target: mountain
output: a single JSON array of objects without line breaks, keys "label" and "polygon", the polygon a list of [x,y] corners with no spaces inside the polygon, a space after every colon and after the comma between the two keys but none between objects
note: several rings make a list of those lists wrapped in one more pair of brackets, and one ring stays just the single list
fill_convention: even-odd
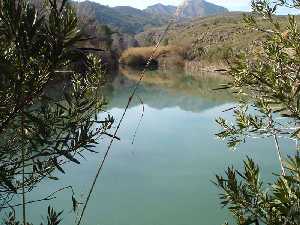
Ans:
[{"label": "mountain", "polygon": [[[208,2],[204,0],[185,0],[181,8],[181,15],[179,15],[183,18],[188,18],[203,17],[221,14],[228,12],[228,9]],[[169,16],[174,15],[177,9],[177,7],[168,5],[168,6],[161,4],[155,4],[157,5],[150,6],[144,10],[146,12],[158,15],[165,16]]]},{"label": "mountain", "polygon": [[136,9],[132,7],[126,6],[110,7],[99,4],[95,2],[89,1],[84,1],[79,3],[74,3],[74,4],[78,11],[79,17],[86,18],[94,20],[98,23],[107,25],[116,30],[122,33],[135,34],[144,31],[144,27],[156,27],[165,24],[167,20],[161,17],[158,17],[153,14],[147,12],[142,10]]},{"label": "mountain", "polygon": [[174,15],[177,9],[177,7],[176,6],[168,5],[164,5],[160,3],[153,5],[146,8],[144,11],[148,13],[159,15],[170,16]]},{"label": "mountain", "polygon": [[182,13],[182,17],[189,18],[199,17],[203,17],[221,14],[228,12],[228,9],[208,2],[204,0],[185,0],[184,5],[184,7]]},{"label": "mountain", "polygon": [[[88,18],[94,20],[98,23],[107,25],[116,30],[122,33],[132,34],[136,34],[145,30],[144,28],[159,27],[167,23],[172,15],[174,15],[177,9],[176,6],[169,5],[157,4],[150,6],[144,10],[140,10],[132,7],[126,6],[108,7],[95,2],[87,0],[79,3],[73,3],[77,8],[80,18]],[[202,17],[220,14],[222,14],[229,11],[225,8],[202,0],[185,0],[182,10],[181,17],[187,19],[198,17]]]}]

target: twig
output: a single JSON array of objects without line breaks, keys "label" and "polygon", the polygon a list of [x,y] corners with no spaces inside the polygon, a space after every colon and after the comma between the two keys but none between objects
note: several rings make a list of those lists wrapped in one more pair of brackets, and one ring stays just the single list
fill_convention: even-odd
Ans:
[{"label": "twig", "polygon": [[117,136],[119,130],[127,112],[132,101],[143,79],[147,69],[148,69],[161,43],[164,38],[170,27],[178,16],[180,15],[179,10],[177,10],[177,11],[173,18],[169,22],[161,36],[153,50],[151,55],[148,60],[145,66],[143,71],[140,73],[140,77],[135,86],[129,98],[128,99],[127,105],[126,105],[120,120],[116,128],[116,129],[103,158],[101,162],[100,163],[90,189],[88,193],[88,195],[84,203],[84,205],[80,216],[77,225],[80,225],[86,209],[92,193],[93,191],[99,176],[100,175],[104,165],[112,147],[113,143]]},{"label": "twig", "polygon": [[281,169],[281,173],[284,177],[286,175],[284,167],[281,153],[279,144],[278,139],[277,133],[275,132],[277,132],[275,128],[274,127],[274,122],[273,118],[272,113],[270,113],[268,114],[269,122],[269,128],[272,129],[272,135],[274,140],[277,153],[280,164]]},{"label": "twig", "polygon": [[275,134],[273,134],[273,137],[274,139],[277,152],[280,163],[282,174],[284,176],[286,175],[284,167],[282,158],[279,145],[277,135]]},{"label": "twig", "polygon": [[[74,191],[72,186],[66,186],[68,187],[61,188],[54,192],[53,192],[47,196],[41,199],[28,201],[29,202],[25,202],[25,205],[34,203],[39,202],[46,201],[50,201],[54,199],[56,199],[55,194],[57,194],[57,193],[67,189],[71,189],[73,195],[74,195]],[[23,206],[24,203],[18,203],[20,204],[11,205],[3,207],[0,207],[0,209],[14,208],[16,207]]]},{"label": "twig", "polygon": [[[23,225],[26,225],[26,202],[25,185],[25,147],[25,143],[23,143],[22,146],[22,205],[23,221]],[[22,138],[24,141],[25,137],[24,122],[24,114],[22,111],[21,126],[22,134]]]},{"label": "twig", "polygon": [[132,141],[132,145],[134,144],[137,134],[139,128],[141,124],[142,120],[144,116],[145,111],[145,107],[143,102],[141,98],[138,96],[137,96],[139,99],[142,106],[142,113],[137,126],[134,133]]},{"label": "twig", "polygon": [[[36,200],[32,200],[27,202],[25,202],[25,205],[34,203],[39,202],[46,201],[50,201],[54,199],[56,199],[56,197],[46,198],[47,197],[40,199]],[[1,207],[1,209],[13,208],[21,206],[23,206],[23,203],[18,203],[20,204],[17,204],[10,206]]]}]

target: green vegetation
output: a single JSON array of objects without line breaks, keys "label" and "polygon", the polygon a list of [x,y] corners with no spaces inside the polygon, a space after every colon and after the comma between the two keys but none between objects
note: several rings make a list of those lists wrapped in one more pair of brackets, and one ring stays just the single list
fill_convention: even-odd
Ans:
[{"label": "green vegetation", "polygon": [[[257,47],[253,44],[260,42],[265,38],[266,34],[262,33],[257,30],[249,29],[243,22],[243,14],[234,12],[222,15],[212,16],[202,18],[198,18],[185,22],[180,22],[172,26],[166,37],[169,45],[180,46],[187,50],[185,52],[187,60],[192,61],[199,62],[199,67],[209,67],[209,65],[220,65],[225,66],[227,59],[234,55],[232,53],[242,49],[247,50],[250,46]],[[136,38],[142,46],[149,46],[154,45],[157,38],[163,31],[163,28],[158,28],[154,29],[150,29],[137,35]],[[261,17],[257,16],[257,20],[260,25],[265,28],[269,27],[269,24]],[[285,16],[275,17],[283,27],[287,25]]]},{"label": "green vegetation", "polygon": [[[228,147],[234,149],[240,144],[245,142],[248,137],[270,137],[275,141],[274,154],[278,155],[278,167],[280,171],[274,171],[274,181],[268,185],[260,175],[260,166],[248,157],[244,162],[244,171],[239,171],[232,167],[227,168],[225,176],[217,176],[216,184],[221,190],[220,198],[222,206],[227,207],[235,218],[237,224],[283,224],[296,225],[300,223],[300,172],[299,139],[300,99],[299,76],[300,54],[300,31],[294,16],[279,18],[273,15],[279,7],[285,6],[299,8],[300,1],[277,1],[272,4],[265,0],[261,1],[255,0],[252,4],[254,11],[266,19],[272,29],[267,29],[258,22],[256,17],[249,15],[245,17],[247,25],[260,32],[265,36],[265,40],[260,43],[260,52],[253,48],[246,52],[241,52],[232,62],[230,71],[232,82],[222,88],[231,88],[241,96],[247,96],[248,101],[241,100],[239,107],[234,108],[235,124],[221,118],[216,121],[222,126],[222,131],[216,136],[227,141]],[[296,146],[292,155],[285,157],[279,141],[282,137],[293,140]],[[287,20],[283,27],[281,23],[282,19]]]},{"label": "green vegetation", "polygon": [[[83,30],[88,34],[97,38],[89,41],[89,46],[100,46],[106,50],[108,45],[115,53],[118,58],[125,49],[133,47],[139,47],[139,42],[135,39],[135,35],[146,30],[161,27],[167,24],[175,13],[177,8],[176,6],[165,6],[161,4],[154,5],[144,10],[140,10],[130,7],[125,6],[111,7],[106,6],[90,1],[83,1],[78,4],[74,3],[77,9],[79,18],[80,18]],[[202,17],[210,15],[221,14],[228,11],[227,9],[204,1],[195,0],[186,2],[185,6],[182,10],[182,14],[179,19],[189,19],[197,17]],[[176,56],[167,60],[170,65],[172,60],[177,62],[172,65],[181,64],[181,68],[185,64]],[[135,64],[142,64],[141,58],[135,55],[130,58]],[[103,26],[105,26],[111,30],[113,35],[106,36],[103,32]],[[145,38],[144,42],[147,42],[147,46],[153,45],[154,39],[149,36]],[[167,37],[163,43],[165,46],[170,44]],[[185,48],[190,49],[192,45],[181,45]],[[114,61],[114,56],[109,59]],[[190,53],[187,49],[186,54]],[[102,31],[98,34],[99,29]],[[143,42],[141,46],[145,46]]]},{"label": "green vegetation", "polygon": [[98,3],[90,1],[79,2],[79,6],[77,3],[74,3],[78,9],[79,17],[84,17],[86,16],[91,17],[97,21],[97,23],[102,24],[108,25],[112,28],[122,33],[135,34],[144,31],[144,27],[150,27],[161,26],[167,22],[167,18],[163,17],[158,17],[154,15],[141,10],[130,7],[123,6],[110,8],[110,7],[98,4]]},{"label": "green vegetation", "polygon": [[[89,1],[83,1],[78,4],[76,3],[73,4],[78,8],[79,17],[91,17],[96,20],[100,24],[104,24],[109,26],[113,29],[118,31],[122,33],[132,34],[136,34],[142,32],[146,29],[153,27],[159,27],[166,24],[173,16],[176,12],[178,6],[167,6],[160,4],[153,5],[144,10],[140,10],[132,7],[126,6],[108,7],[95,2]],[[205,16],[221,14],[229,11],[228,10],[220,6],[210,3],[206,1],[198,0],[190,0],[186,2],[179,19],[189,19],[197,17],[205,17]]]},{"label": "green vegetation", "polygon": [[[105,82],[105,77],[101,69],[101,61],[96,57],[86,52],[79,47],[83,37],[79,31],[77,18],[73,9],[66,0],[60,1],[53,0],[45,1],[45,5],[39,5],[39,10],[28,0],[2,0],[0,4],[0,133],[0,190],[1,210],[14,210],[18,205],[14,206],[13,199],[22,197],[22,218],[16,218],[15,213],[9,213],[3,224],[20,224],[17,220],[22,220],[22,224],[27,225],[27,205],[31,203],[26,197],[28,193],[34,191],[40,182],[46,179],[58,180],[53,174],[56,170],[65,173],[63,165],[70,162],[79,164],[78,156],[82,156],[84,152],[94,152],[93,148],[99,137],[106,135],[113,122],[111,117],[100,119],[97,115],[99,111],[103,109],[105,102],[99,91]],[[49,207],[48,212],[48,225],[56,225],[60,223],[60,214]],[[78,204],[73,191],[70,197],[70,201],[76,211]],[[59,190],[72,190],[72,187],[63,187]],[[54,194],[42,200],[50,200]]]},{"label": "green vegetation", "polygon": [[[247,47],[257,39],[257,35],[262,36],[262,35],[252,31],[247,30],[242,22],[242,14],[236,13],[229,13],[224,15],[206,17],[204,18],[198,18],[188,22],[184,22],[173,25],[168,33],[167,38],[170,45],[184,46],[187,50],[188,55],[190,60],[197,60],[204,59],[210,62],[222,60],[230,48],[233,50],[243,49]],[[137,35],[136,37],[142,45],[153,45],[157,37],[163,31],[159,29],[152,29]]]},{"label": "green vegetation", "polygon": [[[85,153],[95,153],[94,147],[103,136],[115,138],[123,117],[114,136],[108,133],[114,121],[112,117],[100,118],[98,113],[104,110],[106,103],[101,93],[106,80],[99,57],[89,53],[106,50],[111,51],[114,31],[110,27],[118,27],[121,31],[133,34],[143,30],[146,25],[159,25],[166,22],[162,19],[156,19],[145,12],[128,7],[120,7],[110,8],[86,1],[79,6],[75,4],[81,16],[87,14],[92,15],[85,20],[78,20],[75,10],[68,0],[47,0],[35,4],[30,0],[1,0],[0,5],[0,210],[7,210],[7,216],[2,223],[6,225],[28,225],[27,210],[28,204],[52,200],[59,191],[71,190],[70,201],[75,213],[80,204],[76,199],[76,195],[71,186],[59,188],[45,198],[32,201],[26,198],[43,180],[58,180],[54,172],[65,173],[63,166],[68,163],[80,164],[79,156],[84,158]],[[287,1],[279,0],[275,4],[265,0],[255,0],[252,4],[255,13],[243,17],[250,30],[245,30],[239,13],[197,19],[191,22],[183,22],[175,25],[169,33],[163,44],[155,53],[152,65],[168,65],[184,67],[186,61],[193,61],[213,63],[224,61],[229,61],[231,79],[229,84],[223,86],[219,89],[230,89],[240,97],[240,105],[233,108],[235,119],[233,123],[222,118],[216,119],[222,130],[216,135],[221,139],[226,140],[229,148],[235,149],[249,137],[269,137],[274,140],[280,173],[275,171],[273,183],[267,185],[260,176],[260,167],[249,157],[244,162],[244,171],[239,171],[232,167],[228,168],[224,175],[217,175],[215,183],[221,191],[220,197],[222,206],[227,207],[235,218],[237,224],[245,225],[254,224],[275,224],[298,225],[300,221],[300,151],[298,143],[300,136],[300,33],[295,16],[283,17],[273,16],[277,8],[284,6],[300,8],[300,0]],[[215,82],[213,77],[198,80],[191,76],[177,77],[172,71],[159,77],[150,72],[145,75],[145,83],[165,85],[172,91],[185,90],[188,95],[205,95],[209,98],[227,102],[228,92],[223,92],[224,96],[207,95],[209,84]],[[145,66],[153,51],[153,46],[152,47],[130,48],[122,54],[120,62],[133,67]],[[281,138],[293,140],[296,144],[294,154],[284,157],[279,140]],[[62,212],[57,213],[49,206],[47,214],[47,225],[57,225],[61,223]],[[151,30],[138,36],[151,44],[162,30]],[[15,207],[22,207],[22,218],[16,218]],[[141,77],[131,73],[127,74],[122,72],[133,80],[141,81]],[[18,197],[22,199],[22,204],[15,204],[14,199]],[[148,98],[152,97],[154,103],[160,99],[150,94]],[[92,41],[89,35],[97,35],[96,40]],[[128,99],[128,108],[135,94]],[[109,151],[109,147],[102,162],[104,162]],[[79,26],[85,28],[81,32]],[[232,53],[239,51],[237,55]]]}]

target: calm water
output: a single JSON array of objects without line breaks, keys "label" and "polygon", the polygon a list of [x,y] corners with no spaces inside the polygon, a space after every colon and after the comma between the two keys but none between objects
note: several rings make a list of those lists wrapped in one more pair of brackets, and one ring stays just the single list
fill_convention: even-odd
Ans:
[{"label": "calm water", "polygon": [[[214,77],[210,78],[205,77],[195,80],[188,77],[170,79],[171,74],[159,75],[151,74],[144,85],[140,88],[138,94],[144,102],[145,113],[134,144],[131,144],[135,130],[142,112],[142,105],[137,99],[128,112],[119,134],[121,140],[115,143],[102,175],[98,181],[97,185],[84,220],[86,225],[193,225],[198,224],[202,225],[222,224],[229,217],[226,211],[220,208],[218,198],[218,191],[211,182],[216,173],[222,173],[226,167],[233,164],[239,167],[247,154],[253,157],[260,163],[264,163],[262,173],[269,178],[269,174],[280,169],[273,149],[271,140],[253,140],[243,146],[236,152],[229,151],[224,144],[214,138],[214,134],[219,130],[214,121],[215,117],[224,116],[230,119],[230,113],[221,112],[235,104],[230,93],[223,92],[217,93],[210,90],[225,81]],[[56,189],[65,186],[72,185],[79,199],[86,193],[95,173],[97,163],[102,159],[108,140],[104,140],[97,148],[98,154],[86,154],[86,160],[79,166],[72,164],[67,167],[67,176],[59,176],[61,181],[45,183],[30,198],[37,199]],[[125,77],[117,77],[111,89],[109,111],[117,120],[123,111],[123,107],[126,103],[129,91],[134,82]],[[65,192],[57,195],[57,199],[50,203],[60,210],[64,209],[64,224],[74,224],[74,216],[72,212],[71,193]],[[30,207],[30,216],[37,225],[46,211],[49,202],[35,205]],[[134,81],[135,75],[127,76]]]}]

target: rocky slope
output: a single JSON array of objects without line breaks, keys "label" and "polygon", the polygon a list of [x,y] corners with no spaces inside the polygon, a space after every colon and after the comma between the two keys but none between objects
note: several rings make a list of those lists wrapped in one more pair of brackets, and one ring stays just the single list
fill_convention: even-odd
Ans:
[{"label": "rocky slope", "polygon": [[[136,34],[145,30],[152,27],[159,27],[167,23],[172,15],[176,12],[177,6],[158,4],[149,7],[144,10],[141,10],[128,6],[108,7],[92,1],[83,1],[78,4],[74,2],[74,4],[77,8],[80,17],[84,17],[96,20],[97,23],[107,25],[116,30],[122,33],[132,34]],[[225,8],[202,0],[186,0],[183,6],[181,18],[188,19],[198,17],[203,17],[207,16],[221,14],[229,11]]]},{"label": "rocky slope", "polygon": [[[226,8],[210,3],[204,0],[185,0],[181,7],[182,7],[182,12],[180,16],[185,19],[189,18],[202,17],[221,14],[228,12]],[[146,12],[162,16],[172,16],[176,12],[177,8],[176,6],[167,5],[159,4],[155,4],[157,5],[150,6],[144,10]]]},{"label": "rocky slope", "polygon": [[222,14],[228,12],[228,9],[208,2],[204,0],[185,0],[184,6],[182,14],[182,17],[187,18],[204,17],[209,16]]},{"label": "rocky slope", "polygon": [[161,16],[161,15],[166,16],[172,16],[176,12],[177,8],[176,6],[168,5],[164,5],[160,3],[153,5],[148,7],[144,10],[145,12]]}]

